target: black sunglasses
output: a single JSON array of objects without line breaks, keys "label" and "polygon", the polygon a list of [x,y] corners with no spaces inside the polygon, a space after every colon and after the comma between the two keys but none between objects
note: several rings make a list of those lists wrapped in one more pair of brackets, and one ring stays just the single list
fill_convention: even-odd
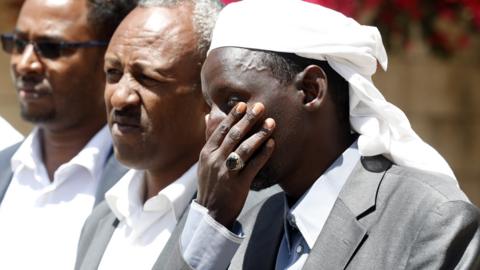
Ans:
[{"label": "black sunglasses", "polygon": [[96,47],[108,46],[108,42],[104,41],[96,41],[94,40],[90,41],[78,42],[56,41],[33,41],[17,37],[15,34],[0,34],[1,42],[3,50],[7,53],[12,54],[22,54],[27,46],[28,44],[32,44],[36,53],[40,56],[46,58],[50,59],[54,59],[58,58],[63,55],[66,50],[81,48]]}]

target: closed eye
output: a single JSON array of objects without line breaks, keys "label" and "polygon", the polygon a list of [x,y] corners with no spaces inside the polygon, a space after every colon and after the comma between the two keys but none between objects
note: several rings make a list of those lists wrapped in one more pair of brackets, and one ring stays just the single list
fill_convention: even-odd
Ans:
[{"label": "closed eye", "polygon": [[236,96],[232,96],[228,98],[227,102],[227,106],[231,109],[231,108],[236,107],[234,106],[242,100],[238,97]]},{"label": "closed eye", "polygon": [[117,83],[121,78],[123,74],[121,70],[113,68],[107,68],[105,74],[106,72],[106,77],[107,83]]},{"label": "closed eye", "polygon": [[227,115],[231,110],[231,109],[235,107],[239,102],[244,102],[248,101],[246,99],[239,96],[233,95],[232,96],[228,96],[224,104],[226,105],[224,107],[223,105],[222,111],[224,111]]},{"label": "closed eye", "polygon": [[137,76],[137,80],[143,85],[146,87],[153,87],[158,85],[162,83],[162,82],[143,73],[142,73]]}]

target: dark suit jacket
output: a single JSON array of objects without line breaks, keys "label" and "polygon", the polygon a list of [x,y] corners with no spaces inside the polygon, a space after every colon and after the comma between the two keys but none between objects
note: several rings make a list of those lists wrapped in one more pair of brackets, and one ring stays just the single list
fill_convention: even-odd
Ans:
[{"label": "dark suit jacket", "polygon": [[[422,171],[393,165],[382,156],[368,158],[362,157],[343,188],[322,230],[313,247],[303,268],[307,270],[320,269],[330,270],[344,269],[480,269],[480,216],[478,208],[471,204],[455,182],[441,175],[436,175]],[[283,235],[283,223],[284,203],[282,194],[277,194],[249,212],[240,220],[247,236],[232,260],[229,269],[274,269],[279,244]],[[191,269],[183,260],[178,243],[174,253],[162,269]]]},{"label": "dark suit jacket", "polygon": [[[95,205],[99,204],[100,202],[104,200],[104,194],[127,172],[127,168],[120,164],[115,158],[113,154],[113,147],[109,151],[108,157],[102,174],[101,181],[97,189],[95,197]],[[13,175],[11,167],[11,159],[20,146],[22,142],[0,151],[0,203],[1,203],[8,188],[11,182]]]}]

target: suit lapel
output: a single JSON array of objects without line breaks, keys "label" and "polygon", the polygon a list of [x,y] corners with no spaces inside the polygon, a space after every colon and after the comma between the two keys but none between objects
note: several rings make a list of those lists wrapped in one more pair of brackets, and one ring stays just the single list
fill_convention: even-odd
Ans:
[{"label": "suit lapel", "polygon": [[376,197],[378,189],[385,172],[392,164],[380,155],[375,157],[362,157],[360,163],[359,161],[342,190],[322,230],[313,247],[303,268],[304,270],[323,269],[345,269],[355,253],[361,246],[368,233],[366,228],[361,224],[361,219],[370,213],[375,210]]},{"label": "suit lapel", "polygon": [[171,259],[171,255],[177,247],[188,215],[188,211],[189,207],[187,207],[182,214],[180,219],[166,244],[159,256],[152,269],[158,270],[165,269],[164,266],[169,264],[167,262]]},{"label": "suit lapel", "polygon": [[116,159],[113,154],[113,148],[111,148],[108,159],[104,168],[100,182],[95,195],[95,206],[104,200],[105,194],[129,169],[119,163]]},{"label": "suit lapel", "polygon": [[2,202],[6,192],[12,180],[13,174],[11,164],[11,159],[14,154],[18,149],[20,146],[22,142],[20,142],[1,151],[0,154],[0,204]]},{"label": "suit lapel", "polygon": [[366,232],[365,228],[357,221],[355,216],[350,211],[341,200],[337,200],[332,211],[308,257],[303,269],[307,270],[320,269],[344,269],[352,255],[360,244],[365,236]]},{"label": "suit lapel", "polygon": [[119,222],[113,213],[114,212],[109,212],[108,215],[101,219],[94,234],[95,236],[92,240],[87,252],[85,255],[85,259],[82,264],[81,269],[97,269],[100,263],[105,251],[108,244]]}]

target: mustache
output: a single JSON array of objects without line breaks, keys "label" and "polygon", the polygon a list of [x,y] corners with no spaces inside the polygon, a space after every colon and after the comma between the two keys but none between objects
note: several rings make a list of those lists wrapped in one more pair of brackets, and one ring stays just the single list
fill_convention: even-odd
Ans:
[{"label": "mustache", "polygon": [[44,92],[51,92],[50,90],[46,91],[48,87],[45,87],[45,85],[43,85],[44,78],[43,76],[35,75],[24,75],[23,76],[19,76],[16,80],[15,85],[17,89],[38,90],[38,88],[42,88],[43,93]]},{"label": "mustache", "polygon": [[117,124],[121,125],[139,127],[141,126],[141,111],[139,106],[131,106],[120,109],[113,109],[110,114],[110,120],[111,124],[117,123]]}]

